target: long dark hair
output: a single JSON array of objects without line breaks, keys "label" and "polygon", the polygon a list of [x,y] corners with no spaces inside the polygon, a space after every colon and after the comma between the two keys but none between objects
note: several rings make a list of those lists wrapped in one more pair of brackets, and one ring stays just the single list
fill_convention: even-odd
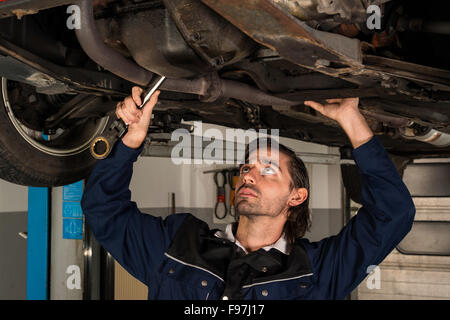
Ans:
[{"label": "long dark hair", "polygon": [[291,177],[290,190],[297,188],[304,188],[308,190],[308,195],[305,201],[299,205],[294,207],[290,207],[288,211],[288,219],[284,227],[285,236],[289,244],[293,244],[297,238],[302,238],[306,232],[310,230],[311,224],[311,218],[309,209],[310,187],[308,173],[304,162],[297,156],[293,150],[269,138],[260,138],[247,144],[245,154],[245,162],[248,163],[250,154],[257,149],[265,147],[271,148],[274,141],[280,152],[288,156],[289,160],[288,166],[290,175]]}]

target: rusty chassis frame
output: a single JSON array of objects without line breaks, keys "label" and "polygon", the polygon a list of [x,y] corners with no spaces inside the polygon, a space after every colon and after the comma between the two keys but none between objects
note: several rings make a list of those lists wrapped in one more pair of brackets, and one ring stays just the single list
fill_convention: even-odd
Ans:
[{"label": "rusty chassis frame", "polygon": [[[338,77],[362,87],[377,87],[398,89],[394,82],[396,77],[412,78],[417,81],[433,85],[438,89],[450,91],[450,71],[409,64],[408,75],[401,73],[407,63],[402,61],[363,55],[360,41],[340,35],[313,29],[303,22],[295,18],[271,0],[200,0],[203,2],[257,42],[271,49],[287,60],[305,68],[334,77]],[[382,67],[383,63],[388,64],[391,72]],[[413,68],[417,68],[422,72],[415,72]],[[407,95],[415,96],[413,91]],[[406,94],[398,90],[398,94]],[[420,99],[426,98],[420,95]]]},{"label": "rusty chassis frame", "polygon": [[[349,82],[354,88],[336,89],[303,90],[283,93],[269,93],[246,84],[230,80],[222,79],[215,73],[193,79],[168,79],[160,89],[175,92],[181,92],[199,95],[201,102],[219,102],[224,99],[237,99],[258,105],[279,107],[279,111],[300,111],[297,118],[312,121],[314,116],[305,115],[302,111],[302,102],[306,99],[322,100],[327,98],[361,96],[361,106],[372,115],[379,112],[380,118],[392,116],[397,116],[396,123],[402,125],[406,124],[400,117],[413,120],[423,125],[431,126],[444,132],[450,133],[449,121],[450,115],[450,71],[418,65],[402,61],[364,54],[359,40],[313,29],[303,22],[295,18],[271,0],[200,0],[206,5],[222,16],[256,42],[272,50],[282,58],[303,68]],[[127,95],[133,81],[125,81],[111,74],[60,67],[15,46],[4,39],[0,39],[0,52],[15,59],[28,66],[61,82],[73,91],[100,95],[121,96]],[[47,1],[19,0],[6,2],[0,9],[0,18],[12,15],[31,13],[57,5],[64,5],[81,1]],[[325,122],[319,117],[315,117],[315,122]]]}]

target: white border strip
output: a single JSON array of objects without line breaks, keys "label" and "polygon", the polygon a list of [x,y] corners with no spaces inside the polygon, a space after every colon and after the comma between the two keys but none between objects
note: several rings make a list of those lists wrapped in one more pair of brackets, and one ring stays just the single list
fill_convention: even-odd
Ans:
[{"label": "white border strip", "polygon": [[[167,257],[184,265],[199,269],[208,273],[216,277],[222,281],[223,282],[225,281],[220,277],[214,273],[208,270],[201,267],[184,262],[166,253],[164,253]],[[310,274],[305,274],[300,276],[283,279],[280,279],[262,282],[252,284],[243,286],[242,288],[248,288],[253,286],[265,284],[269,283],[285,281],[302,278],[302,277],[311,276],[314,274],[312,273],[308,273]]]},{"label": "white border strip", "polygon": [[280,279],[268,281],[256,283],[250,285],[246,285],[241,288],[248,288],[253,286],[265,284],[270,283],[284,281],[296,279],[304,277],[313,275],[313,273],[308,273],[310,274],[307,274],[295,277],[283,279]]},{"label": "white border strip", "polygon": [[195,265],[190,264],[182,261],[173,257],[166,253],[164,253],[167,257],[176,261],[184,265],[185,265],[202,270],[211,274],[219,279],[223,282],[225,281],[220,277],[214,273],[210,271]]}]

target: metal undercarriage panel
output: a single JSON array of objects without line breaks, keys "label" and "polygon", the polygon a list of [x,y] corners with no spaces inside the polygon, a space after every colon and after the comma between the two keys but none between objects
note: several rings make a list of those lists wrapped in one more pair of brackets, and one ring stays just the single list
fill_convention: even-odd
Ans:
[{"label": "metal undercarriage panel", "polygon": [[[377,55],[365,49],[366,41],[329,31],[345,22],[362,22],[368,1],[335,1],[334,6],[326,6],[325,1],[241,0],[213,0],[139,1],[133,6],[146,9],[139,10],[124,6],[122,1],[105,1],[105,10],[100,5],[96,11],[97,25],[107,45],[145,69],[171,77],[175,84],[185,80],[203,79],[193,83],[208,83],[208,97],[199,97],[192,91],[164,91],[155,112],[175,115],[186,120],[201,120],[231,127],[252,128],[280,128],[280,135],[333,146],[348,147],[349,141],[337,124],[303,105],[305,99],[322,101],[327,98],[360,96],[360,108],[375,133],[379,134],[386,147],[394,154],[414,157],[429,156],[450,156],[449,147],[439,147],[423,142],[401,138],[397,129],[412,123],[450,134],[450,71],[405,61],[396,58]],[[12,59],[21,67],[22,75],[39,74],[37,78],[26,78],[27,84],[35,84],[44,93],[77,93],[101,95],[116,101],[129,94],[129,89],[133,84],[103,70],[98,71],[86,57],[83,65],[65,66],[39,54],[33,53],[33,47],[24,47],[15,41],[14,34],[0,34],[0,63]],[[257,104],[242,100],[220,96],[222,88],[204,79],[215,79],[211,74],[216,74],[220,79],[245,84],[273,98],[285,99],[289,104]],[[26,8],[30,13],[51,7],[50,3],[29,0],[15,6],[0,8],[0,17],[10,16],[16,8]],[[51,13],[52,8],[13,22],[18,29],[23,22],[30,22],[41,14]],[[320,30],[314,26],[321,18],[326,26]],[[54,5],[66,5],[68,1],[57,1]],[[46,83],[40,82],[43,74],[48,77]],[[155,39],[157,44],[152,46],[147,45]],[[59,85],[48,85],[50,80]],[[387,1],[372,1],[380,4]]]}]

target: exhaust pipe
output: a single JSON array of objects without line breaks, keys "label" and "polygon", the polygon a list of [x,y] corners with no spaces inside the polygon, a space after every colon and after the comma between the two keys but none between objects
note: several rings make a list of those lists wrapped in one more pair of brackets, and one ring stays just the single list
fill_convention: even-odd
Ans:
[{"label": "exhaust pipe", "polygon": [[[138,65],[104,44],[104,41],[97,29],[94,18],[93,5],[93,0],[80,0],[81,22],[81,28],[76,30],[76,35],[81,46],[88,56],[96,63],[112,73],[135,84],[146,87],[148,86],[152,79],[154,74]],[[249,85],[234,81],[220,79],[216,72],[209,75],[195,79],[167,79],[159,89],[163,90],[177,92],[196,94],[200,95],[200,100],[207,102],[215,101],[221,98],[233,98],[252,103],[263,105],[295,105],[303,103],[274,96]]]},{"label": "exhaust pipe", "polygon": [[438,131],[432,128],[423,127],[419,127],[420,130],[415,130],[414,125],[408,127],[400,128],[398,129],[401,136],[406,139],[412,139],[423,142],[431,144],[438,147],[446,147],[450,145],[450,134]]},{"label": "exhaust pipe", "polygon": [[80,15],[81,28],[76,30],[76,35],[81,46],[88,56],[99,65],[116,75],[129,81],[137,84],[141,86],[147,87],[153,77],[153,73],[141,67],[127,59],[117,52],[105,45],[103,39],[97,29],[94,18],[93,5],[92,0],[80,0],[81,17]]}]

